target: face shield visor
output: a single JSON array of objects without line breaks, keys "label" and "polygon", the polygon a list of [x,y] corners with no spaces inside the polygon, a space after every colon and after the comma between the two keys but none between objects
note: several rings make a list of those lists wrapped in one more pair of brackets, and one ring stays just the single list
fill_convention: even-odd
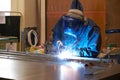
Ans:
[{"label": "face shield visor", "polygon": [[82,21],[81,21],[78,19],[71,17],[67,16],[63,16],[63,21],[64,33],[69,35],[70,36],[74,36],[72,37],[77,38],[76,33],[78,29],[79,31],[80,26],[82,25]]},{"label": "face shield visor", "polygon": [[64,30],[63,32],[64,36],[64,40],[63,38],[64,45],[70,46],[74,45],[73,44],[77,39],[77,33],[80,28],[81,24],[82,26],[82,21],[79,20],[81,19],[77,19],[72,17],[67,16],[63,16],[63,25],[62,23]]}]

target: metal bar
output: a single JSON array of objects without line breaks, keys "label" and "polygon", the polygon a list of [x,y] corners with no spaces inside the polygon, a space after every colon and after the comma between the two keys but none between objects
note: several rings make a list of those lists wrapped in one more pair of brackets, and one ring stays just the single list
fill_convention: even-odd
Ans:
[{"label": "metal bar", "polygon": [[[25,54],[25,52],[14,52],[0,51],[0,56],[6,56],[6,58],[15,59],[32,60],[30,61],[49,61],[56,62],[61,61],[59,62],[63,61],[61,62],[68,61],[74,61],[83,62],[90,61],[97,62],[101,62],[101,59],[99,58],[92,58],[78,57],[72,56],[68,58],[69,57],[65,58],[62,58],[61,60],[60,55],[45,54],[32,54],[34,53]],[[102,59],[102,62],[107,62],[107,59]]]}]

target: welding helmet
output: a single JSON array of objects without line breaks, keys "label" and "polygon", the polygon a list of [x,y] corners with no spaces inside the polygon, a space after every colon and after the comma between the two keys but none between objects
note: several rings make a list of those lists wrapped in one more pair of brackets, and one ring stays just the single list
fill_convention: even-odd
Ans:
[{"label": "welding helmet", "polygon": [[72,17],[79,19],[84,22],[88,21],[87,20],[86,16],[84,16],[83,9],[83,7],[80,1],[78,0],[73,0],[70,6],[70,9],[66,15]]},{"label": "welding helmet", "polygon": [[82,25],[83,25],[83,22],[79,19],[73,17],[67,16],[66,15],[62,17],[63,19],[62,23],[63,29],[63,33],[64,37],[62,42],[64,42],[64,45],[70,46],[73,45],[74,42],[77,38],[77,33]]},{"label": "welding helmet", "polygon": [[67,14],[62,17],[63,21],[62,25],[64,28],[64,33],[67,34],[69,35],[67,36],[74,36],[72,37],[77,38],[78,33],[77,33],[79,30],[81,26],[85,25],[86,27],[87,18],[84,16],[82,4],[78,1],[80,0],[73,0],[71,5],[70,8],[70,9],[67,13]]}]

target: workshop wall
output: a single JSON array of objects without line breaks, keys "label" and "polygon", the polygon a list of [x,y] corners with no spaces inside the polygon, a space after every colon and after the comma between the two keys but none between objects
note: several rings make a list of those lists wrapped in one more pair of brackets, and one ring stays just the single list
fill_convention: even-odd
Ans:
[{"label": "workshop wall", "polygon": [[112,33],[106,34],[106,39],[107,37],[106,43],[109,44],[116,44],[116,46],[120,47],[120,8],[119,10],[120,5],[118,4],[120,4],[120,0],[107,0],[106,7],[106,15],[107,13],[106,18],[106,22],[107,26],[106,24],[106,30],[115,30],[113,29],[119,30],[118,33]]}]

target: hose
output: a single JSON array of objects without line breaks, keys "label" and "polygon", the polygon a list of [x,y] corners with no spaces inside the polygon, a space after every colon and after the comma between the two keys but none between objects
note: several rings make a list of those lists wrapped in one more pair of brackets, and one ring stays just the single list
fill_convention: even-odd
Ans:
[{"label": "hose", "polygon": [[[36,46],[38,42],[38,39],[37,34],[35,30],[30,30],[27,35],[29,45],[32,47],[32,46]],[[34,40],[35,42],[33,45],[31,38],[31,34],[35,35],[34,36]]]}]

